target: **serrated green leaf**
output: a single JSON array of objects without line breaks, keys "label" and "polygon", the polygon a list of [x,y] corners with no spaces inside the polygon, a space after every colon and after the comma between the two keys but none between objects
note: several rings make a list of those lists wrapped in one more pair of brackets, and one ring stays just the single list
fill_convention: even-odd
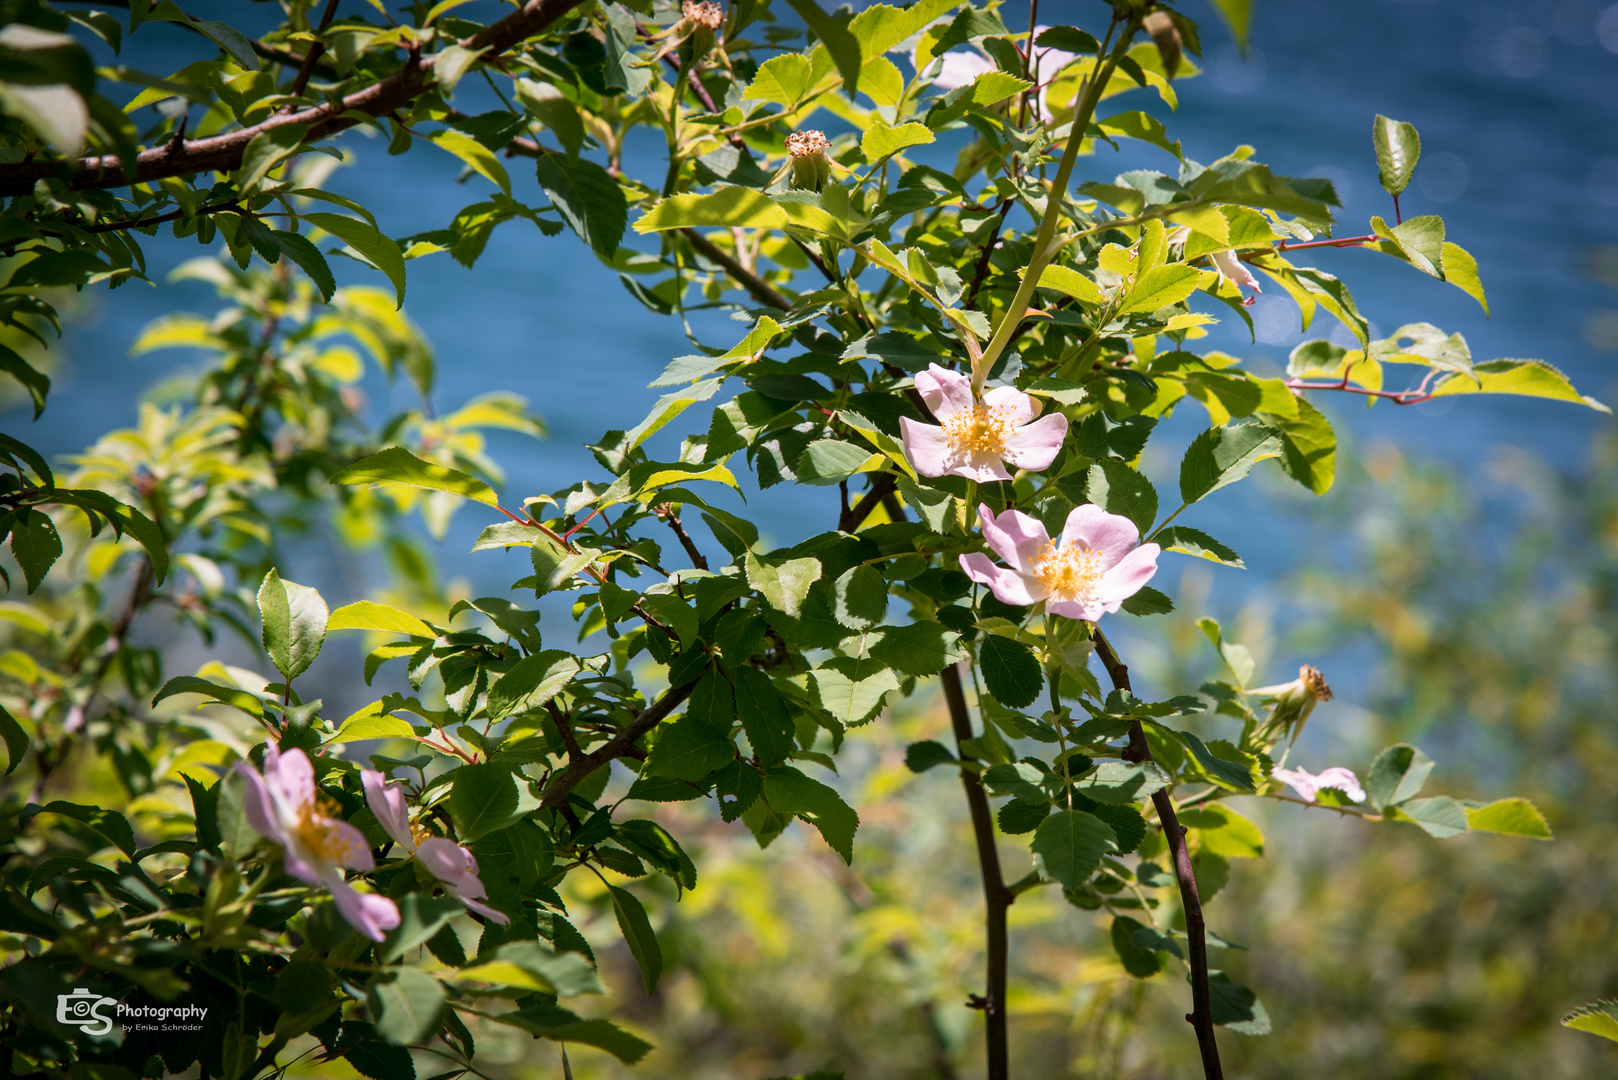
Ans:
[{"label": "serrated green leaf", "polygon": [[1420,138],[1414,126],[1406,122],[1395,121],[1378,113],[1373,122],[1373,141],[1379,169],[1379,183],[1393,196],[1401,194],[1409,184],[1420,155]]},{"label": "serrated green leaf", "polygon": [[375,1030],[388,1042],[402,1047],[426,1041],[436,1029],[445,1001],[444,991],[436,979],[414,968],[398,967],[373,976],[367,985],[366,1002]]},{"label": "serrated green leaf", "polygon": [[1043,878],[1060,883],[1066,889],[1078,889],[1095,871],[1103,854],[1116,847],[1115,835],[1109,826],[1093,815],[1083,811],[1060,809],[1045,819],[1036,830],[1031,846],[1036,868]]},{"label": "serrated green leaf", "polygon": [[304,212],[301,217],[346,243],[367,262],[385,274],[395,288],[397,305],[401,307],[406,288],[406,274],[404,258],[398,244],[368,222],[327,212]]},{"label": "serrated green leaf", "polygon": [[1222,972],[1215,971],[1209,973],[1210,1006],[1214,1023],[1246,1035],[1264,1035],[1271,1031],[1271,1022],[1266,1010],[1251,989],[1235,982]]},{"label": "serrated green leaf", "polygon": [[1090,466],[1086,474],[1086,496],[1089,502],[1101,507],[1109,513],[1128,517],[1143,534],[1149,530],[1156,518],[1158,507],[1158,498],[1155,488],[1143,474],[1120,461],[1107,459]]},{"label": "serrated green leaf", "polygon": [[545,153],[537,162],[537,173],[540,184],[566,222],[602,259],[610,259],[618,249],[627,222],[628,204],[620,186],[603,167],[586,158]]},{"label": "serrated green leaf", "polygon": [[474,171],[499,186],[508,195],[512,194],[509,176],[497,157],[484,145],[465,133],[451,129],[443,129],[428,135],[429,141],[452,154]]},{"label": "serrated green leaf", "polygon": [[791,767],[777,765],[764,778],[764,797],[778,813],[796,815],[810,822],[846,863],[852,864],[852,843],[859,824],[858,814],[846,804],[834,789],[811,778]]},{"label": "serrated green leaf", "polygon": [[1395,744],[1384,749],[1374,761],[1363,786],[1371,804],[1380,810],[1403,803],[1419,793],[1434,765],[1433,761],[1417,748],[1408,744]]},{"label": "serrated green leaf", "polygon": [[1400,802],[1395,811],[1397,817],[1412,821],[1429,834],[1440,839],[1446,839],[1469,831],[1468,816],[1463,805],[1448,797],[1440,796]]},{"label": "serrated green leaf", "polygon": [[775,562],[748,552],[745,561],[747,579],[771,607],[789,616],[797,617],[810,588],[822,573],[820,561],[811,557]]},{"label": "serrated green leaf", "polygon": [[1482,807],[1467,807],[1466,812],[1467,822],[1472,831],[1483,831],[1543,840],[1552,840],[1552,832],[1544,816],[1533,803],[1523,797],[1498,800]]},{"label": "serrated green leaf", "polygon": [[647,994],[653,994],[661,975],[663,966],[662,952],[645,910],[635,895],[618,886],[609,886],[615,917],[641,973]]},{"label": "serrated green leaf", "polygon": [[878,121],[866,130],[861,140],[861,147],[868,162],[874,164],[900,151],[911,147],[933,143],[937,139],[931,129],[922,123],[908,122],[892,128]]},{"label": "serrated green leaf", "polygon": [[390,447],[344,468],[331,477],[330,483],[354,486],[376,486],[382,484],[395,484],[450,493],[492,506],[498,506],[498,500],[492,488],[480,480],[465,473],[419,459],[402,447]]},{"label": "serrated green leaf", "polygon": [[416,617],[391,606],[371,601],[357,601],[331,612],[327,625],[327,632],[358,629],[404,634],[419,637],[432,638],[436,636],[432,628]]},{"label": "serrated green leaf", "polygon": [[1561,1021],[1563,1026],[1618,1042],[1618,1000],[1602,999],[1582,1006],[1563,1017]]},{"label": "serrated green leaf", "polygon": [[1043,672],[1032,650],[1020,642],[994,634],[983,635],[978,648],[978,658],[988,692],[1001,704],[1013,709],[1026,708],[1037,699],[1044,686]]},{"label": "serrated green leaf", "polygon": [[1253,421],[1234,425],[1210,428],[1200,433],[1187,450],[1182,460],[1180,472],[1180,493],[1185,504],[1193,503],[1224,486],[1244,478],[1259,461],[1282,455],[1278,431],[1269,424]]},{"label": "serrated green leaf", "polygon": [[1245,568],[1245,564],[1235,551],[1202,531],[1184,526],[1170,526],[1155,533],[1151,539],[1161,545],[1165,551],[1187,554],[1237,568]]},{"label": "serrated green leaf", "polygon": [[1447,376],[1430,391],[1434,397],[1474,393],[1496,393],[1538,397],[1579,403],[1603,413],[1611,413],[1609,407],[1593,398],[1579,393],[1563,373],[1549,364],[1538,360],[1501,359],[1474,365],[1473,377],[1457,374]]},{"label": "serrated green leaf", "polygon": [[498,720],[517,712],[541,708],[561,691],[580,669],[579,660],[562,650],[546,650],[522,659],[490,685],[487,695],[487,711],[491,719]]},{"label": "serrated green leaf", "polygon": [[262,582],[257,597],[262,623],[262,642],[266,652],[277,669],[288,682],[307,669],[321,651],[328,624],[329,611],[324,600],[315,589],[282,579],[272,568]]},{"label": "serrated green leaf", "polygon": [[934,675],[962,658],[957,635],[938,623],[920,622],[907,625],[883,627],[880,638],[869,646],[870,655],[902,673],[919,677]]}]

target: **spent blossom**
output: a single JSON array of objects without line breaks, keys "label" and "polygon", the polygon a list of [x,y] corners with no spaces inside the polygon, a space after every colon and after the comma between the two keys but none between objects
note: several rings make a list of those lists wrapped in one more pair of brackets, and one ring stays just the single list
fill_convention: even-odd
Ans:
[{"label": "spent blossom", "polygon": [[1330,788],[1340,790],[1356,803],[1365,801],[1366,795],[1355,773],[1345,767],[1333,766],[1315,775],[1301,769],[1294,770],[1282,768],[1272,769],[1272,777],[1292,787],[1299,797],[1308,802],[1315,802],[1319,789]]},{"label": "spent blossom", "polygon": [[[1239,288],[1250,288],[1256,293],[1262,292],[1257,280],[1240,259],[1235,250],[1227,250],[1211,254],[1211,260],[1222,278]],[[1242,302],[1244,306],[1252,306],[1256,297],[1244,297]]]},{"label": "spent blossom", "polygon": [[245,813],[254,831],[282,847],[285,872],[307,884],[324,886],[330,892],[344,920],[372,941],[382,941],[386,931],[400,925],[400,914],[394,902],[386,897],[357,891],[345,881],[344,868],[367,872],[374,869],[374,861],[361,831],[334,816],[334,804],[319,797],[311,761],[299,748],[281,753],[273,743],[265,748],[263,774],[244,761],[234,767],[246,783]]},{"label": "spent blossom", "polygon": [[447,838],[432,835],[420,826],[409,823],[403,787],[399,784],[387,784],[383,774],[374,770],[362,770],[361,777],[368,805],[387,834],[404,850],[419,861],[443,886],[446,892],[460,900],[466,907],[502,925],[509,925],[508,916],[484,903],[486,891],[478,875],[478,864],[470,851]]},{"label": "spent blossom", "polygon": [[1096,622],[1103,614],[1117,612],[1124,600],[1138,592],[1155,574],[1160,546],[1154,543],[1140,545],[1138,528],[1128,519],[1087,503],[1071,511],[1059,538],[1053,542],[1042,522],[1017,510],[1006,510],[996,518],[986,506],[979,505],[980,524],[987,545],[1008,565],[1000,567],[982,553],[962,554],[959,562],[969,579],[988,586],[995,597],[1005,603],[1025,606],[1044,600],[1048,613]]},{"label": "spent blossom", "polygon": [[[996,62],[979,52],[950,51],[934,57],[927,66],[939,65],[931,85],[940,90],[949,91],[968,85],[984,74],[998,69]],[[1063,50],[1035,45],[1034,50],[1039,86],[1037,98],[1037,116],[1047,121],[1050,117],[1045,86],[1064,68],[1077,59],[1077,55]],[[919,50],[913,50],[911,60],[918,73],[922,73],[922,65],[918,63]],[[1034,30],[1033,41],[1051,27],[1039,24]]]},{"label": "spent blossom", "polygon": [[958,475],[978,482],[1013,479],[1006,466],[1034,471],[1048,468],[1062,445],[1068,426],[1066,417],[1057,412],[1038,418],[1034,401],[1013,387],[995,387],[978,399],[973,396],[970,377],[933,364],[915,376],[915,386],[939,424],[930,425],[899,418],[906,455],[917,472],[926,476]]},{"label": "spent blossom", "polygon": [[790,183],[792,188],[820,191],[830,177],[833,162],[828,152],[830,142],[822,130],[804,129],[786,136],[786,146],[789,155]]}]

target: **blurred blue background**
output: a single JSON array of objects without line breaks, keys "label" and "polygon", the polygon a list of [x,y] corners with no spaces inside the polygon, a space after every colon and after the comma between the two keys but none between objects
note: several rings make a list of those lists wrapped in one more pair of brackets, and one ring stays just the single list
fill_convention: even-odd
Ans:
[{"label": "blurred blue background", "polygon": [[[1203,0],[1192,0],[1187,10],[1204,21],[1205,74],[1181,83],[1178,116],[1143,90],[1104,104],[1109,109],[1145,108],[1163,117],[1190,156],[1207,163],[1246,141],[1281,174],[1331,177],[1344,203],[1338,235],[1364,233],[1369,215],[1391,216],[1391,200],[1379,189],[1369,130],[1376,112],[1414,123],[1422,135],[1423,160],[1403,201],[1404,215],[1442,214],[1450,237],[1477,256],[1493,310],[1491,320],[1462,292],[1370,252],[1314,251],[1316,264],[1346,279],[1379,333],[1422,319],[1465,334],[1477,359],[1534,356],[1563,368],[1586,393],[1612,398],[1611,358],[1583,340],[1582,328],[1612,294],[1583,271],[1593,245],[1618,242],[1618,8],[1583,0],[1394,0],[1257,2],[1252,47],[1243,57]],[[648,313],[570,233],[551,239],[518,222],[501,226],[473,271],[440,254],[410,262],[406,310],[434,342],[441,375],[433,406],[446,410],[489,390],[525,395],[553,429],[548,443],[496,431],[489,448],[509,472],[508,501],[601,475],[582,444],[638,420],[659,392],[644,388],[672,357],[693,351],[677,320]],[[218,303],[201,284],[164,282],[167,270],[200,251],[163,233],[146,243],[156,285],[87,293],[65,337],[51,408],[36,425],[20,409],[0,416],[0,424],[57,455],[75,452],[104,432],[132,421],[141,394],[194,359],[177,350],[129,358],[128,346],[146,322],[172,309],[211,311]],[[1449,399],[1405,409],[1316,394],[1350,445],[1384,437],[1472,468],[1494,445],[1519,445],[1573,468],[1608,417],[1574,406],[1514,398]],[[408,162],[388,159],[380,140],[350,133],[357,166],[337,170],[327,185],[372,207],[385,231],[396,237],[445,226],[453,210],[481,196],[481,177],[458,187],[459,162],[431,146],[418,146]],[[1243,597],[1325,551],[1327,538],[1308,529],[1331,505],[1294,497],[1287,528],[1259,521],[1279,485],[1234,488],[1185,517],[1241,550],[1251,571],[1218,571],[1214,594]],[[1227,312],[1206,343],[1281,365],[1302,337],[1293,303],[1272,288],[1253,309],[1257,341]],[[822,527],[821,493],[779,489],[748,496],[775,541],[786,544]],[[440,552],[445,570],[487,591],[520,575],[515,558],[464,555],[482,521],[465,512]],[[146,24],[125,56],[155,69],[195,58],[196,38],[167,24]],[[1173,168],[1171,158],[1147,147],[1103,148],[1081,163],[1079,178],[1108,178],[1127,167]],[[377,417],[414,404],[412,389],[371,376],[364,385]],[[705,343],[728,348],[746,328],[708,312],[693,323]],[[1040,21],[1059,21],[1071,12],[1094,29],[1103,6],[1045,4]],[[1147,470],[1171,486],[1180,443],[1171,436]],[[269,12],[236,3],[211,9],[251,30]],[[522,198],[544,202],[523,159],[509,162]],[[380,275],[336,259],[342,280],[383,285]],[[1205,419],[1189,405],[1174,422],[1187,440]],[[634,149],[640,167],[661,169],[659,144]],[[1002,11],[1009,26],[1026,26],[1026,4],[1010,4]],[[1344,335],[1324,313],[1307,336]],[[476,113],[478,84],[467,81],[461,107]],[[935,157],[947,166],[954,149],[940,144]],[[687,427],[677,422],[665,433],[671,445]]]}]

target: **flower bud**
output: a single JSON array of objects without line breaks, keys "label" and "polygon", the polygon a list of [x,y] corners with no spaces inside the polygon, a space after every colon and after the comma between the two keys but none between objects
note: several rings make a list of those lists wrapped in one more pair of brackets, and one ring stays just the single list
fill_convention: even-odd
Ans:
[{"label": "flower bud", "polygon": [[795,132],[787,137],[786,146],[790,156],[791,175],[790,186],[796,189],[822,190],[831,174],[832,161],[828,153],[829,141],[821,130],[809,129]]},{"label": "flower bud", "polygon": [[691,49],[691,56],[698,59],[708,54],[716,45],[718,32],[724,20],[724,13],[720,4],[711,0],[684,0],[681,10],[682,17],[671,30],[671,39],[688,43]]},{"label": "flower bud", "polygon": [[1172,80],[1176,73],[1182,57],[1182,41],[1179,31],[1172,18],[1167,12],[1159,10],[1146,15],[1142,22],[1142,27],[1152,38],[1158,50],[1167,78]]}]

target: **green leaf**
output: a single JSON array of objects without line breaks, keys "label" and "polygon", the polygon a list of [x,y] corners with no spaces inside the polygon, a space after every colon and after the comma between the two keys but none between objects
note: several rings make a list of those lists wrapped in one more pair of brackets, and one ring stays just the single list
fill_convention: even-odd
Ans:
[{"label": "green leaf", "polygon": [[1275,428],[1263,422],[1253,421],[1229,426],[1209,428],[1199,434],[1186,451],[1180,468],[1180,491],[1183,502],[1190,504],[1202,499],[1215,490],[1244,478],[1258,462],[1281,455],[1280,438]]},{"label": "green leaf", "polygon": [[821,563],[812,557],[789,560],[775,563],[748,551],[745,561],[747,579],[771,607],[791,617],[797,617],[810,588],[822,573]]},{"label": "green leaf", "polygon": [[1032,650],[1020,642],[995,634],[985,634],[978,648],[978,658],[989,694],[1001,704],[1013,709],[1026,708],[1037,699],[1044,685],[1042,669]]},{"label": "green leaf", "polygon": [[1565,1015],[1561,1021],[1563,1026],[1618,1042],[1618,1000],[1602,999],[1582,1006]]},{"label": "green leaf", "polygon": [[1119,806],[1139,801],[1167,785],[1167,778],[1154,763],[1130,763],[1118,761],[1102,761],[1093,773],[1075,784],[1075,790],[1098,803]]},{"label": "green leaf", "polygon": [[797,53],[789,53],[769,59],[761,65],[742,95],[742,100],[761,100],[779,104],[792,111],[809,93],[815,82],[813,65],[807,57]]},{"label": "green leaf", "polygon": [[1244,54],[1247,48],[1252,5],[1252,0],[1211,0],[1212,4],[1233,34],[1238,46]]},{"label": "green leaf", "polygon": [[323,300],[330,302],[335,293],[336,285],[335,279],[324,256],[314,244],[302,235],[284,230],[272,230],[271,234],[280,250],[305,272],[318,288]]},{"label": "green leaf", "polygon": [[1391,195],[1398,196],[1407,188],[1420,156],[1420,138],[1414,126],[1406,122],[1395,121],[1378,113],[1373,122],[1373,141],[1379,169],[1379,182]]},{"label": "green leaf", "polygon": [[1527,799],[1518,797],[1499,800],[1481,807],[1467,807],[1466,812],[1467,823],[1472,831],[1484,831],[1544,840],[1552,840],[1552,832],[1543,814]]},{"label": "green leaf", "polygon": [[134,833],[127,819],[117,811],[56,800],[41,807],[37,804],[29,804],[19,816],[20,821],[25,822],[41,812],[56,813],[80,822],[124,852],[127,856],[134,857],[136,850]]},{"label": "green leaf", "polygon": [[1271,1031],[1271,1022],[1266,1010],[1251,989],[1235,982],[1222,972],[1214,971],[1209,973],[1210,1006],[1214,1023],[1246,1035],[1264,1035]]},{"label": "green leaf", "polygon": [[539,183],[569,226],[603,259],[610,259],[617,251],[627,223],[628,205],[620,185],[601,166],[585,158],[545,153],[536,163]]},{"label": "green leaf", "polygon": [[367,985],[366,1002],[375,1030],[389,1043],[404,1046],[426,1041],[436,1029],[445,1003],[445,996],[442,988],[436,979],[414,968],[401,967],[374,975]]},{"label": "green leaf", "polygon": [[1188,732],[1163,728],[1182,742],[1191,752],[1197,763],[1214,782],[1231,790],[1242,792],[1251,792],[1255,790],[1251,770],[1246,763],[1233,761],[1215,756],[1198,736]]},{"label": "green leaf", "polygon": [[1028,90],[1032,84],[1027,81],[999,70],[993,70],[977,76],[971,84],[949,91],[930,108],[924,118],[926,125],[935,130],[962,118],[975,109],[981,109]]},{"label": "green leaf", "polygon": [[918,622],[906,625],[884,627],[880,638],[869,646],[870,655],[900,672],[919,677],[933,676],[964,657],[958,643],[958,635],[938,623]]},{"label": "green leaf", "polygon": [[456,897],[431,897],[423,892],[412,892],[397,899],[400,910],[400,925],[390,930],[377,948],[377,958],[383,963],[394,963],[416,948],[420,949],[454,918],[466,909]]},{"label": "green leaf", "polygon": [[299,148],[308,132],[308,124],[280,124],[263,130],[253,136],[243,153],[242,162],[237,174],[237,183],[243,194],[252,194],[267,174]]},{"label": "green leaf", "polygon": [[1371,804],[1380,810],[1403,803],[1419,793],[1434,765],[1433,761],[1417,748],[1408,744],[1395,744],[1384,749],[1374,761],[1364,784],[1365,791]]},{"label": "green leaf", "polygon": [[1281,432],[1281,464],[1286,473],[1316,495],[1323,495],[1332,487],[1335,475],[1336,436],[1326,416],[1306,398],[1296,398],[1297,412],[1296,418],[1271,415]]},{"label": "green leaf", "polygon": [[405,263],[398,244],[367,222],[327,212],[304,212],[302,218],[345,242],[368,263],[385,274],[395,288],[397,305],[401,307],[406,286]]},{"label": "green leaf", "polygon": [[330,483],[355,486],[374,486],[382,484],[395,484],[450,493],[492,506],[498,506],[498,500],[492,488],[480,480],[465,473],[419,459],[402,447],[395,446],[365,458],[339,471],[331,477]]},{"label": "green leaf", "polygon": [[604,993],[605,989],[589,960],[578,952],[564,950],[559,952],[535,940],[517,940],[499,946],[489,959],[459,972],[459,978],[521,987],[564,997]]},{"label": "green leaf", "polygon": [[9,775],[20,764],[30,745],[30,741],[26,732],[4,708],[0,706],[0,740],[4,741],[8,754],[8,765],[3,775]]},{"label": "green leaf", "polygon": [[1158,498],[1155,488],[1143,474],[1120,461],[1107,459],[1090,466],[1086,474],[1086,496],[1088,501],[1111,513],[1129,518],[1144,535],[1155,521],[1158,508]]},{"label": "green leaf", "polygon": [[900,689],[899,677],[889,667],[872,657],[857,660],[851,657],[833,657],[809,673],[815,702],[846,726],[856,726],[874,718],[890,695]]},{"label": "green leaf", "polygon": [[1134,919],[1123,916],[1115,916],[1110,931],[1111,941],[1127,973],[1136,978],[1147,979],[1161,972],[1167,966],[1168,958],[1164,952],[1142,946],[1136,942],[1136,934],[1148,928]]},{"label": "green leaf", "polygon": [[835,617],[841,624],[857,631],[880,623],[886,615],[888,604],[888,585],[881,572],[869,565],[859,564],[841,574],[833,585]]},{"label": "green leaf", "polygon": [[734,185],[706,194],[688,194],[662,199],[633,224],[639,233],[698,226],[733,228],[739,227],[782,230],[791,227],[834,236],[840,230],[837,222],[825,209],[812,203],[773,198],[755,189]]},{"label": "green leaf", "polygon": [[663,963],[662,952],[644,907],[633,894],[618,886],[609,886],[614,911],[619,927],[640,970],[648,997],[653,993],[662,973]]},{"label": "green leaf", "polygon": [[347,718],[332,737],[327,740],[327,745],[353,741],[386,738],[411,738],[416,734],[411,725],[399,716],[383,713],[384,701],[377,701],[361,709]]},{"label": "green leaf", "polygon": [[1130,291],[1123,307],[1119,310],[1119,315],[1150,313],[1185,300],[1195,290],[1201,271],[1183,264],[1173,264],[1153,268],[1145,272]]},{"label": "green leaf", "polygon": [[1035,831],[1050,813],[1052,806],[1047,802],[1030,802],[1014,798],[1002,806],[995,817],[1002,832],[1011,835],[1020,835]]},{"label": "green leaf", "polygon": [[48,572],[63,552],[63,546],[53,522],[47,514],[38,509],[23,507],[14,511],[9,522],[11,551],[24,572],[28,594],[36,591]]},{"label": "green leaf", "polygon": [[848,16],[828,13],[814,0],[788,0],[789,4],[819,41],[843,77],[846,91],[851,98],[856,93],[860,71],[863,65],[861,45],[848,27]]},{"label": "green leaf", "polygon": [[1609,407],[1593,398],[1579,393],[1563,373],[1549,364],[1538,360],[1500,359],[1475,365],[1472,378],[1458,373],[1443,378],[1431,392],[1434,397],[1474,393],[1497,393],[1546,398],[1582,404],[1603,413],[1611,413]]},{"label": "green leaf", "polygon": [[818,486],[834,485],[854,475],[879,469],[887,461],[883,453],[873,453],[852,443],[829,439],[821,439],[810,443],[799,459],[796,468],[796,477],[799,483]]},{"label": "green leaf", "polygon": [[[359,1074],[373,1080],[415,1080],[415,1071],[410,1052],[403,1047],[391,1045],[376,1039],[369,1039],[352,1045],[341,1054]],[[371,1025],[359,1025],[367,1029]]]},{"label": "green leaf", "polygon": [[1470,295],[1479,302],[1487,317],[1489,309],[1485,291],[1480,279],[1477,262],[1471,254],[1453,242],[1445,240],[1443,248],[1444,279]]},{"label": "green leaf", "polygon": [[444,129],[433,133],[428,137],[431,142],[454,155],[473,170],[501,188],[507,195],[511,194],[510,179],[505,169],[496,156],[485,146],[465,133],[451,129]]},{"label": "green leaf", "polygon": [[168,697],[186,693],[198,694],[234,707],[256,718],[263,718],[263,702],[253,694],[241,689],[222,685],[194,676],[178,676],[168,680],[158,691],[152,700],[153,707]]},{"label": "green leaf", "polygon": [[262,620],[262,642],[266,652],[285,680],[289,682],[308,668],[321,651],[328,624],[329,611],[324,600],[315,589],[281,579],[275,569],[271,569],[262,582],[256,596]]},{"label": "green leaf", "polygon": [[1200,849],[1226,858],[1262,858],[1264,847],[1264,835],[1255,823],[1222,803],[1215,802],[1195,809],[1181,811],[1179,818],[1181,825],[1198,830]]},{"label": "green leaf", "polygon": [[905,761],[907,768],[913,773],[920,773],[939,765],[952,764],[957,760],[947,748],[935,740],[925,740],[908,745],[906,750]]},{"label": "green leaf", "polygon": [[604,1019],[583,1020],[567,1010],[541,1005],[493,1015],[494,1021],[523,1029],[538,1037],[543,1037],[561,1044],[582,1044],[604,1050],[626,1064],[635,1064],[652,1049],[651,1045]]},{"label": "green leaf", "polygon": [[[8,346],[0,343],[0,369],[23,385],[33,403],[34,419],[38,419],[43,411],[51,385],[50,378],[36,369]],[[39,475],[51,486],[48,468]],[[6,445],[11,445],[14,441],[8,439]]]},{"label": "green leaf", "polygon": [[769,765],[785,760],[793,748],[793,726],[786,702],[767,674],[755,668],[743,667],[736,671],[736,704],[744,731],[760,762]]},{"label": "green leaf", "polygon": [[1445,277],[1443,263],[1445,228],[1442,218],[1434,215],[1425,215],[1406,220],[1391,229],[1380,216],[1373,216],[1370,222],[1374,234],[1383,239],[1381,250],[1403,258],[1425,273],[1442,281]]},{"label": "green leaf", "polygon": [[711,398],[723,381],[721,377],[703,381],[661,396],[644,419],[626,434],[624,443],[625,451],[632,450],[679,415],[692,404]]},{"label": "green leaf", "polygon": [[1411,800],[1399,804],[1394,812],[1399,818],[1412,821],[1435,838],[1446,839],[1469,831],[1468,818],[1465,808],[1459,803],[1447,796]]},{"label": "green leaf", "polygon": [[699,781],[735,760],[736,748],[726,731],[722,731],[688,715],[672,722],[659,725],[656,736],[641,772],[642,776],[662,776],[680,780]]},{"label": "green leaf", "polygon": [[1150,586],[1142,586],[1139,590],[1122,601],[1121,606],[1123,611],[1139,617],[1171,613],[1174,609],[1173,600],[1166,594]]},{"label": "green leaf", "polygon": [[859,824],[858,813],[846,804],[834,789],[811,778],[791,767],[777,765],[764,778],[764,797],[777,813],[797,815],[815,826],[826,841],[848,864],[852,865],[852,843]]},{"label": "green leaf", "polygon": [[508,826],[539,807],[539,803],[523,781],[504,765],[482,763],[461,766],[453,772],[453,786],[447,803],[460,840],[464,843]]},{"label": "green leaf", "polygon": [[1170,526],[1155,533],[1152,539],[1160,544],[1165,550],[1194,556],[1232,567],[1245,568],[1240,556],[1232,549],[1200,530],[1184,526]]},{"label": "green leaf", "polygon": [[861,147],[868,162],[874,164],[893,154],[910,147],[932,143],[937,139],[931,129],[922,123],[908,122],[892,128],[878,121],[867,129],[861,140]]},{"label": "green leaf", "polygon": [[1116,846],[1115,836],[1111,828],[1095,816],[1083,811],[1059,809],[1044,820],[1036,830],[1031,847],[1036,868],[1044,879],[1057,882],[1069,889],[1078,889],[1095,871],[1102,855]]},{"label": "green leaf", "polygon": [[418,618],[392,606],[370,601],[357,601],[331,612],[327,625],[327,632],[358,629],[396,633],[425,638],[435,638],[436,634],[428,625]]},{"label": "green leaf", "polygon": [[519,711],[529,711],[541,708],[558,694],[580,669],[578,659],[561,650],[546,650],[520,660],[488,688],[487,709],[490,719],[499,720]]}]

